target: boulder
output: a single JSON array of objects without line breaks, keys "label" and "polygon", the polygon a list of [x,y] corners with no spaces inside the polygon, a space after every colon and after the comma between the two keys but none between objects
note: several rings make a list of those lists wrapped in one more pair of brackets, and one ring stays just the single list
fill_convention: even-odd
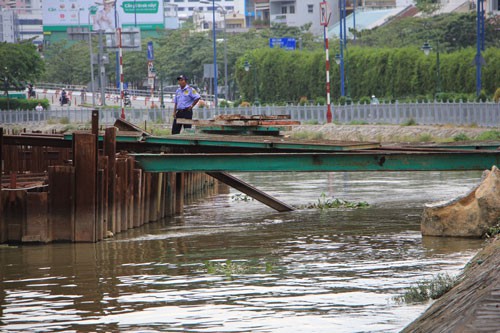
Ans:
[{"label": "boulder", "polygon": [[486,170],[483,174],[480,184],[470,190],[467,194],[446,202],[439,202],[425,205],[421,225],[421,233],[425,236],[475,237],[482,237],[490,227],[495,226],[498,222],[500,215],[500,170],[495,166],[490,170]]}]

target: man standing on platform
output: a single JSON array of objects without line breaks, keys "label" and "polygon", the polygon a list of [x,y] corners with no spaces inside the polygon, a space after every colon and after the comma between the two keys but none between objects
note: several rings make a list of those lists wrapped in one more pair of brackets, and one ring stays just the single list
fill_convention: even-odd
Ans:
[{"label": "man standing on platform", "polygon": [[179,87],[176,91],[174,99],[174,119],[172,127],[172,134],[179,134],[182,127],[186,128],[191,128],[191,124],[178,124],[176,119],[192,119],[193,115],[193,107],[197,104],[200,99],[200,96],[198,92],[187,84],[188,79],[185,75],[181,75],[177,77]]}]

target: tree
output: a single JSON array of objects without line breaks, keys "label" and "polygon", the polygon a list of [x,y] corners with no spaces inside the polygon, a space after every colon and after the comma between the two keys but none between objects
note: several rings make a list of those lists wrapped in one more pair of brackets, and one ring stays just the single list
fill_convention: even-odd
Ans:
[{"label": "tree", "polygon": [[46,67],[46,71],[43,79],[49,82],[55,82],[67,84],[87,84],[90,80],[90,59],[89,55],[88,42],[69,43],[66,41],[62,41],[53,44],[45,50]]},{"label": "tree", "polygon": [[0,59],[2,59],[0,63],[0,71],[1,79],[4,83],[4,89],[24,89],[27,82],[32,82],[40,77],[44,70],[44,64],[37,50],[36,46],[29,41],[18,43],[0,43]]}]

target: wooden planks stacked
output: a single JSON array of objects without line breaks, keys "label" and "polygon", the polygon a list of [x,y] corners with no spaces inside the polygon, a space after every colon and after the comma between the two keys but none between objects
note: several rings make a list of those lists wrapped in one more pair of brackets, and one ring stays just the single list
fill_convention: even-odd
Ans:
[{"label": "wooden planks stacked", "polygon": [[291,121],[289,115],[276,115],[274,116],[258,115],[247,116],[243,115],[218,115],[212,120],[203,120],[177,119],[178,124],[188,124],[195,125],[197,129],[207,133],[234,134],[258,134],[279,135],[279,132],[285,130],[290,130],[293,125],[300,125],[300,121]]}]

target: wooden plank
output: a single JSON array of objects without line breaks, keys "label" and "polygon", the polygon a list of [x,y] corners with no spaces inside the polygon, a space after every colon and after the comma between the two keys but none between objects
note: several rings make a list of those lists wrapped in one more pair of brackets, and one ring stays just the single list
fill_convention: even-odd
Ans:
[{"label": "wooden plank", "polygon": [[134,178],[134,173],[135,161],[133,157],[127,155],[127,173],[128,171],[127,180],[127,199],[128,215],[127,213],[128,221],[128,228],[130,229],[134,228],[134,194],[135,196],[134,187],[135,183]]},{"label": "wooden plank", "polygon": [[115,198],[116,176],[116,135],[117,129],[114,127],[109,127],[105,129],[104,143],[103,146],[104,155],[108,158],[107,173],[107,181],[108,187],[107,189],[108,199],[107,231],[108,230],[115,233],[116,228],[116,213]]},{"label": "wooden plank", "polygon": [[17,191],[1,191],[1,201],[0,203],[3,208],[4,230],[4,240],[11,242],[21,242],[22,238],[23,230],[25,226],[26,214],[26,191],[22,190]]},{"label": "wooden plank", "polygon": [[134,203],[133,216],[133,225],[134,227],[138,227],[142,225],[141,213],[142,191],[142,170],[140,169],[134,169],[134,194],[133,199]]},{"label": "wooden plank", "polygon": [[247,115],[235,114],[231,114],[229,115],[218,115],[213,119],[218,120],[227,120],[254,119],[260,119],[275,120],[282,119],[280,120],[287,119],[291,119],[291,117],[289,114],[275,115]]},{"label": "wooden plank", "polygon": [[151,134],[150,133],[131,123],[123,119],[119,118],[114,122],[114,127],[118,128],[121,132],[123,131],[136,132],[142,135],[150,136]]},{"label": "wooden plank", "polygon": [[167,173],[166,196],[165,200],[166,200],[165,216],[173,216],[175,210],[174,206],[175,200],[175,194],[174,196],[176,186],[175,184],[175,180],[176,178],[175,173],[169,172]]},{"label": "wooden plank", "polygon": [[74,241],[74,175],[75,171],[73,166],[51,166],[48,168],[49,180],[48,213],[49,231],[49,241]]},{"label": "wooden plank", "polygon": [[300,121],[282,120],[226,120],[208,120],[186,119],[178,119],[178,124],[191,124],[197,126],[206,126],[210,127],[214,126],[235,127],[245,127],[268,126],[278,126],[282,125],[286,126],[299,125],[302,123]]},{"label": "wooden plank", "polygon": [[[4,243],[7,239],[7,235],[6,230],[7,230],[3,212],[3,204],[1,186],[0,188],[0,243]],[[4,128],[0,127],[0,175],[3,175],[3,129]]]},{"label": "wooden plank", "polygon": [[96,240],[99,241],[105,238],[105,226],[104,228],[105,221],[104,217],[105,211],[104,192],[104,188],[105,184],[104,185],[105,171],[100,168],[97,171],[97,185],[96,202],[97,208],[96,206],[97,211],[96,218]]},{"label": "wooden plank", "polygon": [[[0,127],[0,175],[4,174],[3,173],[3,129],[4,128]],[[1,227],[0,230],[0,242],[2,241],[1,237],[2,233],[1,232]],[[0,214],[1,214],[1,210],[0,209]],[[1,215],[0,216],[1,219]]]},{"label": "wooden plank", "polygon": [[74,144],[75,185],[75,242],[96,242],[96,215],[97,211],[96,206],[97,167],[97,151],[96,136],[90,133],[75,133],[73,138]]},{"label": "wooden plank", "polygon": [[100,202],[102,212],[101,221],[102,225],[101,230],[102,228],[102,239],[106,238],[108,233],[109,206],[108,195],[108,172],[107,174],[108,168],[108,156],[100,156],[99,158],[98,167],[100,173],[102,170],[102,175],[100,178],[100,183],[98,197],[98,202]]},{"label": "wooden plank", "polygon": [[27,204],[26,225],[23,232],[22,242],[39,242],[46,243],[50,241],[48,223],[48,192],[27,192]]},{"label": "wooden plank", "polygon": [[116,160],[117,184],[117,190],[119,211],[120,213],[117,217],[117,225],[121,225],[119,226],[120,231],[124,231],[128,229],[127,213],[127,162],[125,158],[121,157]]},{"label": "wooden plank", "polygon": [[176,173],[175,190],[175,199],[174,214],[182,214],[184,210],[184,195],[185,173],[181,172],[180,173]]}]

